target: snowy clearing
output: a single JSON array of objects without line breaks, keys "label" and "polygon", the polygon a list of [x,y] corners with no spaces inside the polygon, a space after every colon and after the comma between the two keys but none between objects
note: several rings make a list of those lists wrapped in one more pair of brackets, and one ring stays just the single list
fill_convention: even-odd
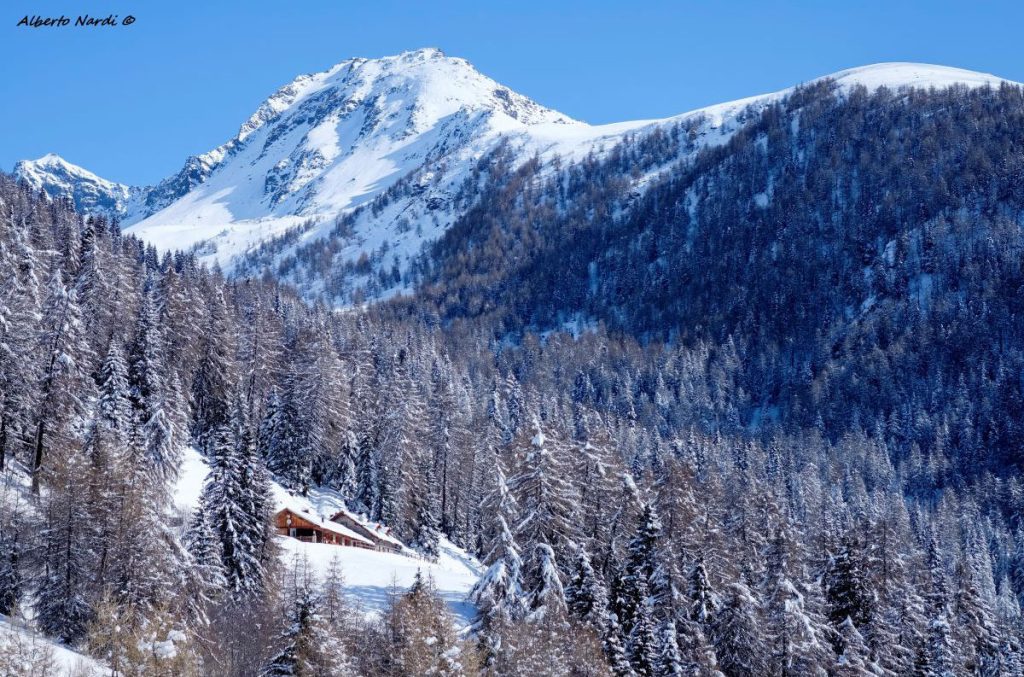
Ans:
[{"label": "snowy clearing", "polygon": [[[351,547],[303,542],[287,537],[277,537],[283,559],[290,563],[296,555],[305,555],[319,576],[324,574],[333,558],[337,557],[345,579],[345,586],[352,601],[369,614],[379,613],[386,605],[389,593],[394,589],[403,590],[410,587],[418,570],[433,578],[439,594],[448,604],[461,626],[468,625],[474,615],[474,607],[465,599],[484,569],[476,559],[443,537],[440,542],[440,556],[438,562],[428,562],[406,548],[402,555]],[[197,505],[208,467],[199,452],[193,448],[187,448],[182,455],[178,480],[174,493],[174,503],[182,512],[191,512]],[[309,497],[293,496],[276,482],[272,486],[277,508],[288,507],[300,510],[309,510],[325,520],[346,506],[337,492],[320,488],[311,489]]]},{"label": "snowy clearing", "polygon": [[435,564],[418,557],[386,553],[358,548],[300,542],[292,538],[278,537],[277,541],[282,549],[282,557],[289,561],[298,556],[305,556],[314,570],[323,575],[333,559],[337,559],[342,570],[347,594],[366,614],[375,615],[385,608],[390,593],[396,590],[400,592],[410,587],[418,570],[432,578],[439,594],[448,604],[462,627],[472,622],[475,608],[465,599],[481,573],[480,565],[463,551],[442,537],[440,544],[441,555]]}]

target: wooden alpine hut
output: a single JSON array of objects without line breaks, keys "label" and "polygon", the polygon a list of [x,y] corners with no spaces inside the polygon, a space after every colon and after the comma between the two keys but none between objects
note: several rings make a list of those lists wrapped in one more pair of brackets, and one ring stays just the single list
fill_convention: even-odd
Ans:
[{"label": "wooden alpine hut", "polygon": [[370,539],[339,523],[323,519],[307,510],[302,510],[290,507],[284,507],[277,512],[274,518],[275,530],[278,535],[292,537],[304,542],[329,544],[370,549],[375,549],[375,543]]}]

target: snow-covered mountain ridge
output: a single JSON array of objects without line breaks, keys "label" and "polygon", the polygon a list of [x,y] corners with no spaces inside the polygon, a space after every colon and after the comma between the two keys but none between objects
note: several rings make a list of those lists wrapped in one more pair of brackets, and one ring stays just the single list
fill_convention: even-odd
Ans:
[{"label": "snow-covered mountain ridge", "polygon": [[45,191],[51,197],[66,197],[72,199],[79,210],[88,213],[124,214],[143,189],[135,188],[103,179],[84,169],[68,162],[56,154],[50,153],[36,160],[24,160],[16,163],[13,173],[37,190]]},{"label": "snow-covered mountain ridge", "polygon": [[[292,237],[271,251],[277,263],[309,241],[330,236],[339,218],[371,203],[391,189],[398,194],[380,208],[362,210],[337,246],[333,265],[369,260],[366,276],[388,273],[397,281],[426,243],[438,238],[464,211],[470,200],[456,198],[479,161],[504,142],[518,163],[534,157],[572,159],[611,148],[626,135],[690,120],[698,126],[696,149],[725,142],[740,124],[742,114],[785,97],[792,89],[702,108],[669,118],[593,126],[548,109],[480,74],[468,62],[429,48],[378,59],[349,59],[323,72],[300,76],[268,98],[224,145],[188,160],[182,170],[153,187],[137,188],[106,181],[53,155],[18,163],[14,173],[52,196],[71,197],[82,211],[116,215],[129,230],[162,250],[195,248],[205,260],[231,271],[244,255],[265,242],[291,233]],[[998,85],[1002,80],[995,76],[947,67],[905,63],[884,63],[831,74],[842,91],[857,85],[894,88]],[[323,289],[315,275],[307,275],[306,291],[314,294]]]}]

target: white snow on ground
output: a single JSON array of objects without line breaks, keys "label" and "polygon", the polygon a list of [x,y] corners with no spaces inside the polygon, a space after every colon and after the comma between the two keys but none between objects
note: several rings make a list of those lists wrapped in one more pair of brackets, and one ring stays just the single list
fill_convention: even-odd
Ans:
[{"label": "white snow on ground", "polygon": [[[285,562],[290,563],[296,555],[305,555],[315,571],[322,576],[333,558],[337,557],[342,570],[349,597],[364,611],[371,614],[379,613],[386,605],[389,593],[394,590],[402,591],[412,585],[417,570],[433,579],[439,593],[446,601],[461,625],[469,625],[475,610],[465,598],[485,569],[475,559],[446,539],[442,539],[440,545],[441,554],[437,562],[429,562],[406,548],[403,554],[386,553],[360,548],[302,542],[288,537],[277,537]],[[208,469],[206,462],[197,450],[188,447],[183,453],[174,498],[176,506],[182,511],[192,511],[196,507]],[[308,497],[292,495],[275,482],[272,487],[278,509],[288,507],[299,512],[309,511],[321,519],[326,519],[346,506],[338,492],[319,488],[311,489]],[[375,529],[375,524],[367,522],[368,528]]]},{"label": "white snow on ground", "polygon": [[[28,626],[21,624],[6,616],[0,614],[0,645],[6,655],[15,652],[22,658],[20,662],[26,674],[42,674],[42,663],[48,651],[52,656],[53,667],[58,672],[48,673],[54,677],[98,677],[109,674],[109,670],[96,660],[76,652],[38,633]],[[35,667],[37,671],[29,673],[29,667]]]},{"label": "white snow on ground", "polygon": [[172,499],[177,508],[191,512],[197,507],[205,479],[209,472],[209,468],[205,460],[199,452],[193,447],[189,447],[183,450],[178,471],[178,478],[174,488]]},{"label": "white snow on ground", "polygon": [[478,562],[445,539],[441,540],[441,554],[437,562],[430,562],[418,557],[393,554],[358,548],[300,542],[294,539],[279,536],[277,540],[283,551],[283,557],[289,562],[296,556],[305,556],[314,569],[322,574],[327,568],[333,558],[337,557],[343,573],[346,593],[367,613],[376,614],[385,608],[389,595],[394,591],[401,592],[411,587],[417,571],[432,578],[441,597],[445,599],[461,626],[469,625],[476,611],[466,598],[483,571]]}]

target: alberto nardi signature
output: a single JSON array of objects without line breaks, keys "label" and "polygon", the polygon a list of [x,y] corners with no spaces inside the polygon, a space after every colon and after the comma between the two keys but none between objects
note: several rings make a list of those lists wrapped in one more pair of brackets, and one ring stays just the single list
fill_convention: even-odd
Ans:
[{"label": "alberto nardi signature", "polygon": [[40,28],[85,27],[90,28],[128,26],[135,22],[136,18],[130,14],[122,19],[113,14],[101,17],[84,14],[73,18],[65,15],[47,17],[34,15],[26,15],[19,20],[15,27]]}]

